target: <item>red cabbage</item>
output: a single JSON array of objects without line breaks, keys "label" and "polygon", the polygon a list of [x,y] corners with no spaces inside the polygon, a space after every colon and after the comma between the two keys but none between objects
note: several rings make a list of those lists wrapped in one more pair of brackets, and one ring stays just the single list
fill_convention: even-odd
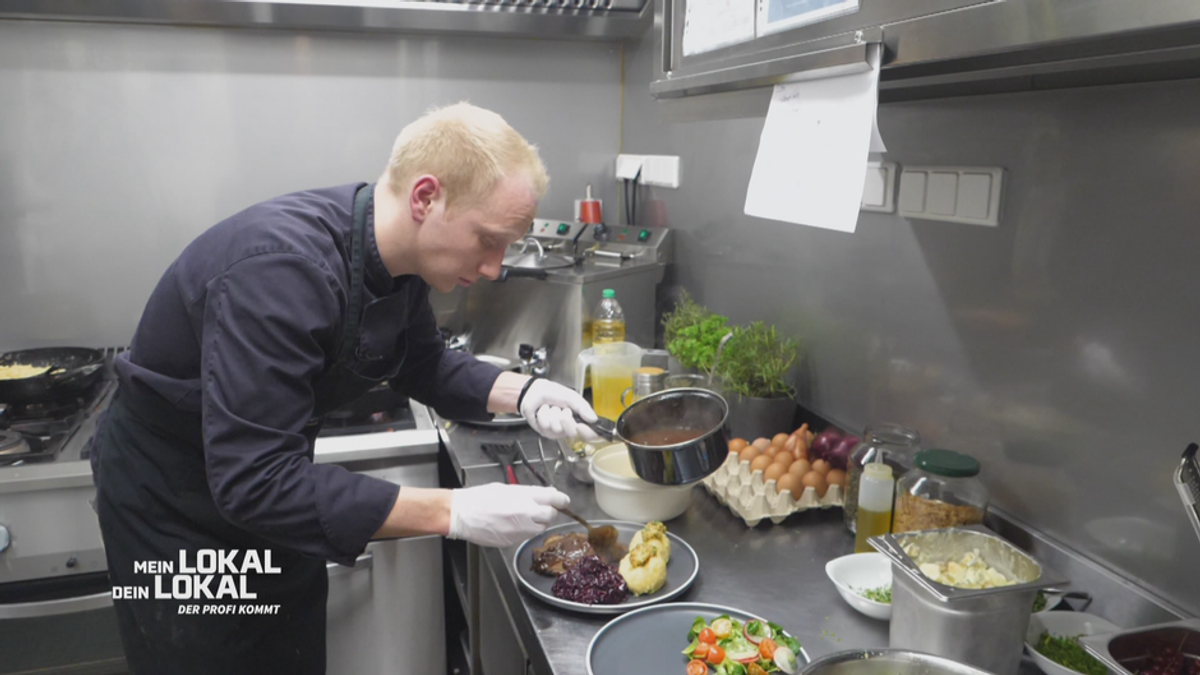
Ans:
[{"label": "red cabbage", "polygon": [[555,580],[552,589],[553,595],[562,599],[587,604],[618,604],[628,596],[628,589],[625,581],[618,572],[616,566],[611,566],[603,562],[598,556],[593,555],[584,558]]}]

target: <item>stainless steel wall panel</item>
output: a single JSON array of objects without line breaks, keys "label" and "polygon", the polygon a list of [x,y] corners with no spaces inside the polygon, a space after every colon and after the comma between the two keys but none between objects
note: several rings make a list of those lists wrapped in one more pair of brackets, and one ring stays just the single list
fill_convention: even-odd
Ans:
[{"label": "stainless steel wall panel", "polygon": [[680,190],[644,189],[643,223],[669,225],[677,235],[674,281],[738,323],[763,318],[804,339],[808,360],[795,376],[801,403],[855,430],[872,421],[898,421],[918,427],[929,444],[976,454],[997,505],[1050,536],[1195,613],[1200,610],[1200,587],[1194,581],[1200,549],[1169,479],[1181,451],[1197,434],[1200,313],[1200,280],[1188,273],[1200,244],[1196,182],[1200,169],[1200,82],[1190,81],[1015,94],[884,105],[878,119],[892,161],[904,164],[997,166],[1006,169],[1007,192],[998,229],[904,219],[895,215],[863,213],[853,235],[746,217],[742,210],[770,90],[658,103],[646,92],[662,48],[649,38],[632,51],[627,66],[623,151],[681,156],[685,179]]},{"label": "stainless steel wall panel", "polygon": [[234,30],[0,20],[0,275],[0,349],[71,343],[126,344],[148,295],[167,265],[193,237],[213,223],[257,201],[290,191],[378,177],[400,128],[432,106],[464,100],[496,110],[539,147],[553,181],[538,212],[556,217],[569,213],[589,182],[607,204],[617,204],[611,163],[618,146],[620,46],[598,43]]}]

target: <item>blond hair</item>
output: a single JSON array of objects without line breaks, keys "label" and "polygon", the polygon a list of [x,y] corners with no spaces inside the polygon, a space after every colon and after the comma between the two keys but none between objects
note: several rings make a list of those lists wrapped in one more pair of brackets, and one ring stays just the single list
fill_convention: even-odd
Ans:
[{"label": "blond hair", "polygon": [[423,174],[430,174],[438,178],[444,191],[446,208],[475,206],[487,198],[504,177],[524,174],[537,200],[544,196],[549,178],[536,148],[505,122],[501,116],[491,111],[463,102],[432,110],[405,127],[396,138],[386,172],[389,184],[396,194],[403,195],[414,179]]}]

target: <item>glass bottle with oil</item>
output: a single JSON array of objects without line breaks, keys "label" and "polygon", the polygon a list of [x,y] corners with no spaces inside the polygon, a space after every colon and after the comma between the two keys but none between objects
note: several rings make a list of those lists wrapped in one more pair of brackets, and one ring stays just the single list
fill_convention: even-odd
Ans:
[{"label": "glass bottle with oil", "polygon": [[871,537],[887,534],[891,531],[895,483],[891,466],[880,462],[874,462],[865,465],[860,479],[857,515],[855,553],[873,552],[874,548],[866,541]]}]

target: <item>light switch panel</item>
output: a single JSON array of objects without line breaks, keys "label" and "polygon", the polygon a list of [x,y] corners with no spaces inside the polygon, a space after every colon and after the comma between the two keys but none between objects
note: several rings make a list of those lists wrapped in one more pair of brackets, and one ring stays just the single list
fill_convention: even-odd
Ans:
[{"label": "light switch panel", "polygon": [[926,194],[926,189],[928,174],[923,171],[918,171],[905,167],[901,174],[900,181],[900,188],[898,204],[900,213],[906,215],[916,214],[921,215],[925,214]]},{"label": "light switch panel", "polygon": [[990,226],[998,226],[1004,173],[1003,168],[985,167],[916,167],[904,166],[900,180],[899,213],[907,217]]},{"label": "light switch panel", "polygon": [[895,189],[897,164],[889,162],[868,162],[861,205],[861,210],[877,212],[890,213],[895,212]]}]

